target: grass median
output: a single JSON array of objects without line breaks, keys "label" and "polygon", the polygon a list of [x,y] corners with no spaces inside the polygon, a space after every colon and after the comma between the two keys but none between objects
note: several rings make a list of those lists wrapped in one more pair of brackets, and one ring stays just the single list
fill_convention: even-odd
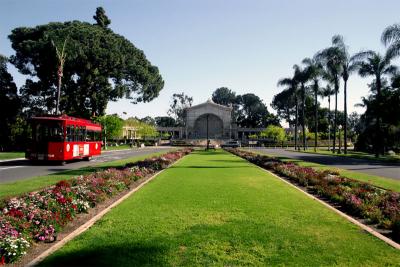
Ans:
[{"label": "grass median", "polygon": [[378,158],[376,158],[374,154],[371,154],[363,152],[349,151],[345,155],[343,152],[343,147],[341,155],[336,153],[334,155],[332,152],[327,150],[319,149],[315,152],[314,149],[309,149],[305,151],[303,150],[297,150],[289,149],[286,151],[292,151],[305,153],[318,154],[333,156],[346,157],[350,158],[363,159],[374,161],[382,162],[395,163],[400,163],[400,155],[386,155],[382,156],[382,155]]},{"label": "grass median", "polygon": [[297,159],[290,158],[283,156],[279,156],[275,154],[270,154],[260,151],[250,150],[244,149],[244,150],[269,156],[274,157],[286,162],[293,162],[301,166],[307,167],[311,167],[317,170],[326,170],[326,169],[338,171],[342,176],[370,183],[376,186],[395,191],[400,193],[400,181],[398,180],[377,176],[348,170],[337,168],[331,166],[310,162]]},{"label": "grass median", "polygon": [[56,183],[61,180],[67,180],[75,176],[88,174],[95,171],[112,167],[119,167],[124,165],[129,162],[133,162],[141,160],[146,158],[163,154],[169,151],[165,150],[167,151],[163,151],[141,156],[137,156],[124,159],[97,164],[93,166],[85,167],[73,170],[64,171],[42,176],[33,177],[31,178],[8,183],[0,183],[0,199],[6,197],[14,196],[20,194],[37,190],[47,186],[52,185]]},{"label": "grass median", "polygon": [[359,265],[368,266],[389,265],[400,262],[400,253],[380,240],[368,234],[335,213],[270,174],[239,158],[223,151],[218,150],[214,152],[196,151],[162,173],[153,181],[115,208],[88,230],[46,259],[40,266],[161,266],[200,266],[209,265],[226,266],[249,265],[349,266]]},{"label": "grass median", "polygon": [[25,157],[25,153],[23,152],[0,152],[0,160],[6,160],[19,158],[23,158]]}]

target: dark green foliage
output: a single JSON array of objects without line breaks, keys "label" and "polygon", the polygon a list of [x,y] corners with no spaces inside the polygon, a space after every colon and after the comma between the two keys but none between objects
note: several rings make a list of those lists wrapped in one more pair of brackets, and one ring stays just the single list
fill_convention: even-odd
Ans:
[{"label": "dark green foliage", "polygon": [[105,11],[102,7],[98,7],[96,10],[96,14],[92,17],[95,19],[97,25],[103,28],[107,28],[108,26],[111,22],[111,20],[106,16]]},{"label": "dark green foliage", "polygon": [[274,115],[269,112],[266,105],[262,101],[259,97],[250,93],[239,96],[239,102],[238,100],[239,108],[239,112],[237,122],[239,126],[244,127],[265,127],[271,124],[275,125],[279,125],[279,119]]},{"label": "dark green foliage", "polygon": [[176,122],[174,118],[167,116],[161,116],[159,117],[155,117],[156,125],[160,127],[172,127],[176,126]]},{"label": "dark green foliage", "polygon": [[13,80],[13,78],[10,74],[7,69],[7,63],[8,61],[6,57],[0,55],[0,121],[0,151],[1,151],[10,147],[10,145],[15,144],[15,139],[16,135],[14,129],[18,127],[17,120],[22,108],[20,98],[17,93],[17,89],[16,85]]},{"label": "dark green foliage", "polygon": [[63,85],[61,92],[61,112],[88,118],[95,113],[100,116],[104,114],[108,101],[114,101],[124,97],[132,100],[133,103],[140,102],[147,102],[157,97],[164,84],[158,69],[149,62],[143,52],[135,47],[129,40],[115,33],[106,26],[111,22],[106,16],[102,8],[98,8],[95,17],[97,24],[93,25],[87,22],[73,21],[62,23],[51,23],[30,28],[22,27],[14,29],[9,37],[16,54],[11,57],[11,61],[22,74],[29,75],[34,79],[28,79],[21,89],[21,94],[28,113],[35,114],[53,112],[55,105],[55,99],[57,80],[57,61],[55,49],[52,42],[58,47],[67,39],[65,51],[67,55],[64,67]]},{"label": "dark green foliage", "polygon": [[219,88],[218,88],[213,92],[212,97],[213,102],[217,103],[218,104],[228,106],[232,105],[232,106],[237,103],[237,99],[236,94],[235,92],[226,87],[221,87]]}]

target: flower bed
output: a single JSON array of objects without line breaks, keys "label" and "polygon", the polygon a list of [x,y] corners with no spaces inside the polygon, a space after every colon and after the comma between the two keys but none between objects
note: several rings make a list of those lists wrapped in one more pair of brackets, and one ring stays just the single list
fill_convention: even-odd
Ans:
[{"label": "flower bed", "polygon": [[14,262],[24,255],[33,242],[52,242],[56,240],[57,235],[64,226],[75,218],[77,214],[84,213],[106,199],[111,197],[124,190],[128,189],[131,184],[139,179],[151,176],[158,171],[168,167],[172,163],[191,152],[191,149],[181,149],[181,150],[167,153],[159,157],[155,157],[134,163],[128,163],[122,168],[112,168],[87,175],[74,178],[67,181],[60,181],[55,185],[36,192],[33,192],[9,199],[2,200],[0,203],[0,265]]},{"label": "flower bed", "polygon": [[253,163],[263,168],[271,170],[287,178],[304,187],[310,192],[319,196],[327,198],[335,203],[340,204],[347,213],[367,219],[368,223],[373,224],[382,229],[391,230],[393,239],[400,242],[400,194],[392,191],[383,189],[364,182],[340,176],[339,173],[332,171],[318,171],[308,167],[302,167],[290,162],[284,162],[275,158],[235,149],[227,149],[228,151]]}]

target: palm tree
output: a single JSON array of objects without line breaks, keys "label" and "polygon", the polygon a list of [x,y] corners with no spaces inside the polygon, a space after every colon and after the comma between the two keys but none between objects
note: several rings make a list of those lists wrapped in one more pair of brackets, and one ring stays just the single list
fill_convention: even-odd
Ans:
[{"label": "palm tree", "polygon": [[295,104],[295,135],[294,139],[295,143],[295,150],[297,149],[298,143],[297,145],[298,135],[297,131],[298,123],[298,82],[296,79],[296,75],[294,74],[295,75],[291,78],[284,78],[278,81],[278,86],[287,86],[291,93],[293,95]]},{"label": "palm tree", "polygon": [[391,61],[393,57],[393,52],[388,50],[384,56],[374,51],[369,50],[358,53],[352,57],[355,67],[358,71],[358,74],[362,77],[374,76],[374,86],[376,93],[377,106],[376,119],[375,154],[377,158],[383,152],[382,150],[383,146],[382,141],[381,124],[380,120],[382,109],[381,110],[382,105],[381,101],[382,97],[382,93],[383,83],[385,81],[384,76],[387,75],[395,74],[397,70],[396,66],[391,65]]},{"label": "palm tree", "polygon": [[302,127],[303,150],[306,150],[306,142],[305,121],[305,111],[306,91],[306,84],[309,80],[310,76],[309,70],[305,68],[303,69],[299,66],[298,65],[294,65],[293,67],[295,71],[294,77],[297,81],[300,86],[300,91],[302,102],[301,101],[302,107],[301,111],[302,113],[302,123],[301,121]]},{"label": "palm tree", "polygon": [[389,46],[387,52],[387,54],[391,56],[392,57],[396,57],[400,55],[400,24],[393,24],[395,25],[388,26],[384,31],[382,34],[381,40],[385,46]]},{"label": "palm tree", "polygon": [[323,64],[325,71],[329,76],[329,80],[334,84],[335,99],[334,125],[333,147],[332,152],[335,153],[336,145],[337,118],[337,95],[339,91],[340,82],[340,78],[342,71],[342,58],[343,60],[342,52],[339,47],[333,46],[325,49],[316,54],[316,58]]},{"label": "palm tree", "polygon": [[[330,141],[331,131],[330,133],[331,119],[332,121],[331,114],[331,96],[335,93],[334,90],[330,84],[328,83],[324,89],[322,89],[322,97],[328,97],[328,133],[329,139]],[[330,143],[328,143],[328,152],[330,149]]]},{"label": "palm tree", "polygon": [[353,59],[350,57],[347,46],[345,45],[343,37],[340,35],[336,35],[332,37],[332,42],[333,46],[338,48],[340,49],[342,58],[341,63],[341,74],[344,84],[344,115],[345,119],[344,126],[344,154],[347,154],[347,117],[348,119],[347,112],[347,84],[349,76],[354,70],[355,69],[355,65],[353,63]]},{"label": "palm tree", "polygon": [[318,95],[321,95],[321,89],[319,83],[319,79],[321,78],[322,72],[323,70],[322,65],[315,57],[313,58],[305,58],[302,62],[306,67],[306,72],[308,72],[308,78],[313,81],[312,82],[312,90],[314,94],[314,116],[315,124],[314,122],[315,134],[314,149],[315,153],[317,151],[318,141]]}]

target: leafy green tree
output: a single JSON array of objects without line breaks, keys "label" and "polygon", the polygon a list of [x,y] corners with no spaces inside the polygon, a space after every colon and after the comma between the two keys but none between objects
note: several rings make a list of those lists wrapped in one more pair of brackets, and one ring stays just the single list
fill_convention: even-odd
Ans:
[{"label": "leafy green tree", "polygon": [[139,120],[142,122],[153,126],[156,126],[156,120],[150,116],[147,116]]},{"label": "leafy green tree", "polygon": [[372,84],[371,89],[376,95],[376,101],[375,111],[376,117],[375,148],[375,154],[377,158],[379,155],[384,153],[384,146],[381,128],[381,122],[383,110],[383,106],[384,102],[382,96],[382,90],[384,87],[385,76],[390,75],[395,75],[397,71],[397,67],[391,64],[391,61],[393,57],[392,53],[387,53],[383,56],[378,53],[374,51],[369,50],[360,52],[353,56],[355,67],[358,71],[358,74],[362,77],[366,77],[370,76],[374,77],[373,86]]},{"label": "leafy green tree", "polygon": [[21,101],[17,93],[17,87],[13,80],[13,78],[8,71],[7,66],[8,59],[4,56],[0,55],[0,116],[0,151],[7,148],[9,149],[15,140],[15,136],[12,134],[11,129],[12,125],[14,125],[21,111]]},{"label": "leafy green tree", "polygon": [[389,26],[384,30],[382,34],[381,39],[384,45],[388,47],[387,54],[391,57],[398,57],[400,54],[400,24],[394,24],[390,26]]},{"label": "leafy green tree", "polygon": [[244,127],[265,127],[270,124],[279,125],[279,119],[275,116],[269,112],[266,106],[259,97],[253,94],[249,93],[250,94],[245,94],[240,96],[239,101],[239,114],[237,122],[239,126]]},{"label": "leafy green tree", "polygon": [[226,87],[220,87],[215,90],[212,95],[212,99],[215,103],[227,106],[231,106],[233,108],[232,113],[232,119],[233,121],[237,121],[239,113],[239,106],[240,96],[238,95],[232,90]]},{"label": "leafy green tree", "polygon": [[186,108],[191,107],[193,102],[193,98],[187,95],[182,92],[183,93],[177,94],[179,93],[174,93],[172,97],[172,103],[170,104],[170,108],[167,113],[174,118],[178,126],[183,126],[185,122],[186,110]]},{"label": "leafy green tree", "polygon": [[260,134],[263,136],[272,139],[276,142],[282,142],[286,140],[286,135],[285,131],[282,127],[274,125],[270,125]]},{"label": "leafy green tree", "polygon": [[124,97],[132,100],[132,103],[147,102],[157,97],[164,84],[157,67],[153,66],[146,58],[145,54],[124,37],[115,33],[107,27],[110,22],[103,9],[97,9],[95,18],[96,24],[91,24],[86,22],[72,21],[61,23],[57,22],[33,27],[20,27],[13,30],[9,37],[15,53],[10,60],[20,72],[34,78],[29,78],[21,89],[21,94],[28,113],[33,114],[54,112],[55,107],[57,79],[57,59],[55,47],[61,47],[67,38],[65,50],[66,54],[63,72],[63,81],[61,91],[60,110],[71,115],[89,118],[94,114],[99,115],[104,115],[108,101],[114,101]]},{"label": "leafy green tree", "polygon": [[103,8],[104,7],[97,7],[96,9],[96,13],[93,17],[95,20],[97,25],[103,28],[107,28],[108,26],[111,22],[111,20],[106,16],[105,11]]},{"label": "leafy green tree", "polygon": [[108,140],[113,140],[118,139],[120,138],[122,134],[122,130],[124,123],[124,121],[116,114],[112,114],[114,115],[107,115],[99,117],[96,118],[96,121],[100,123],[102,125],[103,131],[103,132]]},{"label": "leafy green tree", "polygon": [[236,103],[236,93],[230,89],[226,87],[221,87],[219,88],[218,88],[213,92],[212,97],[213,102],[217,103],[218,104],[227,106],[232,105]]},{"label": "leafy green tree", "polygon": [[167,116],[162,116],[160,117],[155,117],[156,125],[160,127],[172,127],[176,126],[176,122],[174,118]]}]

